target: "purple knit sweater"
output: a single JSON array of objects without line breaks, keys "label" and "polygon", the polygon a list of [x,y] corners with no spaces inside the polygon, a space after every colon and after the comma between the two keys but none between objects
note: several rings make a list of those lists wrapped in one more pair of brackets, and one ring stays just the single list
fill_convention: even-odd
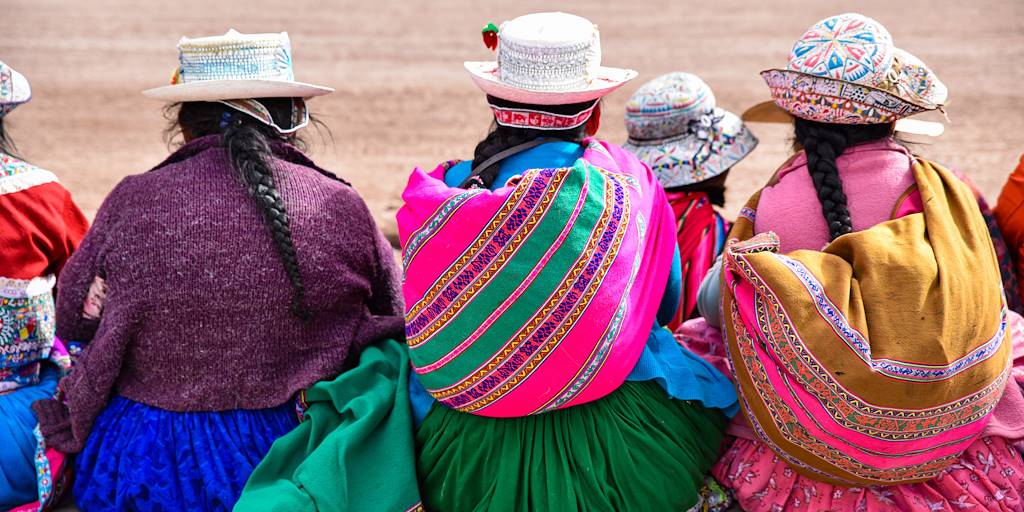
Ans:
[{"label": "purple knit sweater", "polygon": [[[124,179],[105,200],[90,231],[60,275],[57,320],[59,338],[90,342],[73,371],[61,384],[65,401],[46,400],[33,405],[48,445],[68,453],[80,451],[95,419],[113,394],[171,411],[216,411],[273,407],[292,399],[297,391],[349,368],[364,345],[379,338],[402,336],[403,325],[399,275],[390,247],[377,228],[364,202],[347,183],[327,178],[298,150],[282,143],[274,146],[275,181],[288,209],[308,307],[315,316],[307,325],[289,311],[292,287],[259,210],[231,167],[217,135],[192,140],[152,171]],[[83,318],[83,306],[89,286],[97,275],[107,280],[107,301],[99,322]]]}]

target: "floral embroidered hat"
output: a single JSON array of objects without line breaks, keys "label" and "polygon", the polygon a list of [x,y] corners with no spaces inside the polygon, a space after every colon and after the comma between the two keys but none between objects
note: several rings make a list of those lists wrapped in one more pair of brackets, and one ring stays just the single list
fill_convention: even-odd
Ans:
[{"label": "floral embroidered hat", "polygon": [[[923,112],[941,109],[948,96],[947,88],[929,68],[917,57],[894,46],[890,33],[879,22],[861,14],[847,13],[825,18],[809,28],[793,46],[786,69],[769,69],[760,73],[768,86],[775,105],[794,116],[809,120],[837,124],[873,124],[892,123]],[[769,117],[763,103],[744,114],[745,120],[758,121],[757,117]],[[926,128],[927,135],[936,129],[928,123],[903,123],[904,127]],[[919,129],[903,130],[922,134]]]},{"label": "floral embroidered hat", "polygon": [[650,167],[665,188],[692,185],[723,174],[755,148],[759,141],[747,128],[739,117],[716,106],[716,100],[709,86],[694,74],[674,72],[656,78],[640,87],[627,102],[625,120],[629,138],[623,146]]},{"label": "floral embroidered hat", "polygon": [[505,100],[536,105],[564,105],[595,100],[613,91],[635,77],[637,73],[632,70],[601,66],[600,32],[593,23],[582,17],[560,12],[550,12],[525,15],[503,23],[500,28],[489,24],[484,30],[485,44],[498,52],[496,61],[465,62],[464,66],[478,87],[488,94]]},{"label": "floral embroidered hat", "polygon": [[0,61],[0,118],[18,106],[31,100],[31,89],[29,83],[25,77],[4,63]]}]

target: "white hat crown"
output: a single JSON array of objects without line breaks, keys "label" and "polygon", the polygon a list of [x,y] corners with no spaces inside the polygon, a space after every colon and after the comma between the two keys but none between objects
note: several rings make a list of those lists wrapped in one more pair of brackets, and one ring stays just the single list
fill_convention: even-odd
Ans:
[{"label": "white hat crown", "polygon": [[511,86],[530,91],[558,92],[579,90],[588,87],[592,82],[601,63],[599,32],[594,24],[585,18],[561,12],[551,12],[525,15],[503,23],[500,30],[497,57],[500,81]]},{"label": "white hat crown", "polygon": [[195,38],[182,37],[178,44],[179,56],[179,83],[190,83],[215,80],[265,80],[294,81],[294,75],[291,54],[291,45],[287,32],[260,34],[242,34],[232,29],[222,36]]}]

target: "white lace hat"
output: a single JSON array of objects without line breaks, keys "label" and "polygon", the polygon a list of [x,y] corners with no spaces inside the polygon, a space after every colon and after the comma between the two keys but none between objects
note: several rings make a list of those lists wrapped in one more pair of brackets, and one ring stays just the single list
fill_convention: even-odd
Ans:
[{"label": "white lace hat", "polygon": [[286,32],[261,34],[242,34],[232,29],[222,36],[195,38],[182,37],[178,44],[179,64],[170,85],[149,89],[143,92],[145,96],[159,100],[173,102],[230,100],[279,97],[309,98],[333,92],[332,88],[295,81],[290,40]]},{"label": "white lace hat", "polygon": [[465,67],[478,87],[488,94],[506,100],[529,104],[550,105],[579,103],[596,99],[608,94],[637,76],[636,71],[602,66],[599,31],[593,23],[582,17],[560,12],[550,12],[525,15],[503,23],[497,33],[497,61],[465,62]]}]

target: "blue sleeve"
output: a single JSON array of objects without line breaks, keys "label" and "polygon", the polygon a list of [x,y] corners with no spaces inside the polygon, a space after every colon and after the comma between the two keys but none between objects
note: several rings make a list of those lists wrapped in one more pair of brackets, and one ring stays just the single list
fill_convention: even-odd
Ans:
[{"label": "blue sleeve", "polygon": [[449,168],[445,174],[444,179],[445,184],[451,187],[457,187],[470,175],[472,162],[470,161],[462,161]]},{"label": "blue sleeve", "polygon": [[673,258],[668,281],[657,314],[658,325],[667,325],[671,322],[679,307],[682,285],[681,258],[678,245],[675,245]]}]

